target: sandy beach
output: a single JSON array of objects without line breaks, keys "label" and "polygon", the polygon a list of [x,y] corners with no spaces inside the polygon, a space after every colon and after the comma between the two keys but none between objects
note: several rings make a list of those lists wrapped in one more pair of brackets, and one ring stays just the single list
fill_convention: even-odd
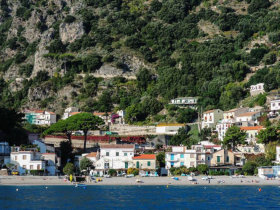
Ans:
[{"label": "sandy beach", "polygon": [[[277,179],[273,180],[264,180],[258,177],[252,176],[241,178],[232,178],[228,176],[213,176],[213,179],[210,180],[210,182],[200,179],[204,176],[196,176],[195,179],[197,184],[194,184],[194,182],[188,180],[187,177],[179,177],[178,181],[173,179],[170,177],[137,177],[127,178],[123,177],[101,178],[102,182],[97,182],[85,183],[88,185],[193,185],[191,186],[200,185],[259,185],[280,185],[280,180]],[[17,186],[24,185],[71,185],[75,184],[64,180],[64,177],[50,176],[0,176],[0,185],[19,185]],[[136,180],[139,179],[143,182],[141,183],[137,183]]]}]

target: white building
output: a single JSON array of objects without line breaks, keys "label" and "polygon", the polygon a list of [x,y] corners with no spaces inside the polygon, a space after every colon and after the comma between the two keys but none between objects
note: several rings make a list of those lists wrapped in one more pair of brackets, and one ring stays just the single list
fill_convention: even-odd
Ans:
[{"label": "white building", "polygon": [[280,146],[276,146],[276,162],[279,163],[280,163]]},{"label": "white building", "polygon": [[238,123],[238,125],[243,126],[254,126],[259,124],[257,123],[259,123],[257,118],[261,116],[261,112],[248,112],[241,114],[236,117],[236,123]]},{"label": "white building", "polygon": [[28,174],[30,170],[43,170],[43,173],[47,175],[55,175],[57,171],[56,168],[56,154],[54,153],[43,153],[37,152],[37,148],[32,148],[24,150],[23,150],[18,147],[14,147],[11,153],[10,163],[11,163],[15,165],[15,169],[21,174],[19,175]]},{"label": "white building", "polygon": [[253,96],[260,94],[265,93],[264,87],[264,83],[259,83],[255,85],[251,85],[250,88],[250,95]]},{"label": "white building", "polygon": [[188,168],[192,167],[196,167],[201,164],[205,164],[209,165],[211,161],[211,156],[210,154],[214,151],[212,146],[207,152],[203,145],[193,145],[191,149],[187,149],[187,147],[183,146],[173,146],[172,148],[172,152],[166,152],[165,159],[165,163],[166,163],[165,167],[168,171],[169,173],[170,168],[175,167],[179,167],[184,166]]},{"label": "white building", "polygon": [[129,168],[133,167],[133,161],[135,146],[132,144],[113,144],[111,145],[101,145],[100,150],[100,159],[96,161],[95,173],[99,174],[100,175],[107,174],[109,169],[114,169],[118,171],[118,173],[125,172]]},{"label": "white building", "polygon": [[25,112],[25,120],[31,124],[40,125],[50,125],[56,123],[56,114],[54,112],[39,110],[35,110],[31,111],[29,110]]},{"label": "white building", "polygon": [[226,120],[232,120],[233,123],[234,121],[238,115],[245,113],[249,111],[249,108],[245,107],[246,108],[237,108],[226,111],[223,112],[223,119]]},{"label": "white building", "polygon": [[246,141],[248,144],[252,144],[255,145],[257,141],[257,136],[260,131],[261,130],[265,128],[262,126],[249,126],[247,127],[240,127],[241,130],[245,131],[247,135],[246,140]]},{"label": "white building", "polygon": [[74,113],[79,111],[79,109],[75,107],[67,107],[69,108],[65,109],[62,119],[64,120],[70,117],[71,115],[72,117],[71,113]]},{"label": "white building", "polygon": [[271,112],[275,113],[274,114],[280,110],[280,99],[276,99],[278,100],[271,100],[270,104],[270,108]]},{"label": "white building", "polygon": [[186,129],[186,125],[185,124],[171,123],[161,123],[156,126],[156,133],[161,134],[168,134],[173,135],[177,134],[179,129],[182,128]]},{"label": "white building", "polygon": [[170,104],[178,106],[187,107],[195,109],[197,108],[198,97],[181,97],[173,99],[172,99]]},{"label": "white building", "polygon": [[228,129],[229,128],[235,124],[230,120],[222,120],[222,122],[218,123],[216,126],[216,130],[218,134],[218,138],[220,141],[224,141],[223,140],[225,136],[226,132]]},{"label": "white building", "polygon": [[203,113],[202,122],[202,129],[207,128],[215,128],[216,124],[223,119],[223,111],[219,109],[214,109],[216,110],[210,110]]}]

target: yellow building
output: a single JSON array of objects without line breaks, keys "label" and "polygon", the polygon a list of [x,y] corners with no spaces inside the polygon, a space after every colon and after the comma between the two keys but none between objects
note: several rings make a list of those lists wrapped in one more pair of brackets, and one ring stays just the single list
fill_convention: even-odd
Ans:
[{"label": "yellow building", "polygon": [[135,168],[138,168],[140,173],[144,171],[155,171],[156,169],[156,155],[154,154],[140,154],[142,155],[134,156],[133,159],[133,164]]},{"label": "yellow building", "polygon": [[228,165],[233,165],[235,164],[235,160],[234,153],[232,151],[223,149],[218,151],[217,151],[212,154],[212,156],[210,164],[211,166]]}]

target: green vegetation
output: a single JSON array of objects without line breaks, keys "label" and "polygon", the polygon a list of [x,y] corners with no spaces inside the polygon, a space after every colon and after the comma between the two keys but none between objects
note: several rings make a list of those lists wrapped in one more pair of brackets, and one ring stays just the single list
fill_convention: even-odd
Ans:
[{"label": "green vegetation", "polygon": [[63,169],[63,173],[67,175],[71,175],[72,174],[73,176],[75,169],[75,168],[74,164],[69,162],[70,163],[67,163]]},{"label": "green vegetation", "polygon": [[231,126],[226,132],[223,142],[223,143],[228,149],[232,149],[235,150],[236,146],[239,144],[245,144],[246,134],[247,133],[243,131],[239,128],[241,127],[233,126]]},{"label": "green vegetation", "polygon": [[92,163],[93,165],[92,161],[85,157],[80,161],[80,168],[81,172],[83,170],[88,170],[88,168],[92,167]]}]

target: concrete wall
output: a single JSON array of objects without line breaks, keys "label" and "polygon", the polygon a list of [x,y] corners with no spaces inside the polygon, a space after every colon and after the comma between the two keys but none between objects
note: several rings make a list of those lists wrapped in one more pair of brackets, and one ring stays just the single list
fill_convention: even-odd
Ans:
[{"label": "concrete wall", "polygon": [[116,132],[120,135],[154,135],[156,134],[156,127],[154,126],[142,126],[124,125],[111,125],[110,127],[110,131],[115,132]]}]

